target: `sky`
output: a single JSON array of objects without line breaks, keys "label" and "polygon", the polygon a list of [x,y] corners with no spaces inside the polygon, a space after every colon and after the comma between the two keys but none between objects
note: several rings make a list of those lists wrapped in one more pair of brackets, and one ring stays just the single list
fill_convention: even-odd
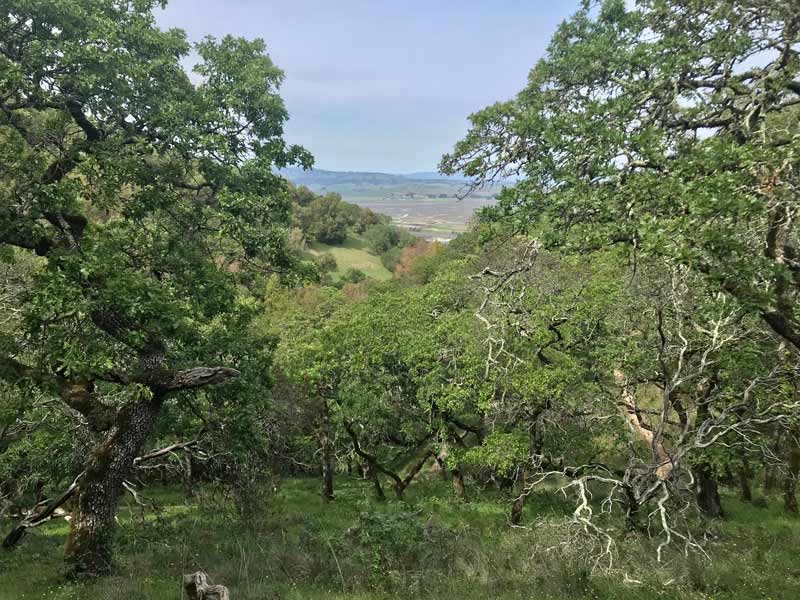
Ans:
[{"label": "sky", "polygon": [[578,0],[170,0],[165,10],[156,12],[160,26],[183,28],[193,42],[209,34],[218,37],[228,34],[265,40],[272,59],[287,75],[281,93],[290,115],[285,136],[288,142],[301,144],[314,154],[316,169],[405,173],[436,170],[440,158],[468,131],[467,115],[495,102],[511,98],[525,85],[527,74],[541,56],[558,24],[578,9]]}]

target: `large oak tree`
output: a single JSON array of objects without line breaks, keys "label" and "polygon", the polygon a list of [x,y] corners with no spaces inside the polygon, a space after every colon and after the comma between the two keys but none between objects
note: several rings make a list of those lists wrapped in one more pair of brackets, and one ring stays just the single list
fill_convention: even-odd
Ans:
[{"label": "large oak tree", "polygon": [[[239,376],[237,351],[213,342],[247,334],[247,307],[236,298],[248,272],[297,273],[284,247],[288,211],[285,182],[273,174],[273,167],[311,163],[304,149],[286,145],[282,136],[287,113],[277,91],[284,76],[266,55],[264,43],[228,37],[189,45],[182,30],[160,30],[154,23],[155,0],[4,0],[0,5],[0,250],[7,261],[25,254],[40,257],[21,298],[21,319],[3,334],[0,376],[16,384],[24,382],[61,399],[99,439],[72,491],[78,497],[65,553],[75,572],[93,574],[107,572],[111,564],[110,533],[124,480],[148,438],[166,400],[175,394],[219,384]],[[191,76],[181,64],[193,49],[200,60]]]}]

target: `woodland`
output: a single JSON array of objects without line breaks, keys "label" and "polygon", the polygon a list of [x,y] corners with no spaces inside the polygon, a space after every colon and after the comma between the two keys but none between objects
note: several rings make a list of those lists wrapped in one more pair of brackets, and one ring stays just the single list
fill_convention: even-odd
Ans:
[{"label": "woodland", "polygon": [[283,72],[269,59],[266,42],[229,36],[190,43],[182,29],[161,30],[154,20],[157,0],[0,0],[0,598],[183,599],[182,576],[202,572],[234,598],[540,598],[787,599],[800,597],[798,482],[800,474],[800,4],[793,0],[590,0],[560,26],[517,96],[473,112],[468,133],[440,160],[441,173],[465,178],[464,191],[498,187],[497,202],[476,213],[468,231],[446,244],[423,241],[371,210],[289,183],[280,172],[314,165],[310,152],[284,140]]}]

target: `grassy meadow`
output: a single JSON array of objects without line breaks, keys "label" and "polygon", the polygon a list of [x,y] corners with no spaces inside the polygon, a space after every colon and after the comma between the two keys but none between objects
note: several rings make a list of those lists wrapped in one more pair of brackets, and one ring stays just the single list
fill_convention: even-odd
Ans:
[{"label": "grassy meadow", "polygon": [[317,242],[309,243],[309,250],[315,255],[326,253],[333,255],[337,264],[337,269],[333,274],[334,280],[338,280],[348,269],[359,269],[368,277],[380,281],[388,280],[392,277],[392,273],[384,267],[379,257],[369,252],[365,243],[360,237],[350,234],[347,239],[340,245],[335,246]]},{"label": "grassy meadow", "polygon": [[0,600],[172,600],[181,598],[181,575],[200,568],[230,588],[232,600],[281,599],[295,600],[338,599],[430,598],[558,600],[562,599],[787,600],[800,597],[800,564],[796,556],[800,521],[783,515],[778,497],[761,508],[725,496],[726,520],[707,524],[709,560],[674,552],[657,565],[652,543],[635,534],[619,543],[619,557],[610,569],[593,571],[593,554],[589,548],[565,543],[563,522],[571,510],[569,501],[555,495],[532,496],[526,508],[524,527],[512,528],[507,524],[508,497],[493,491],[473,490],[469,503],[453,502],[448,482],[430,479],[412,484],[404,500],[374,501],[367,482],[343,476],[336,479],[336,500],[328,505],[319,498],[317,479],[286,479],[273,494],[263,497],[245,518],[236,512],[230,500],[210,489],[200,489],[190,498],[177,489],[149,489],[145,493],[154,503],[143,509],[127,497],[119,515],[117,575],[89,584],[64,580],[61,555],[68,525],[60,519],[31,532],[17,551],[0,553]]}]

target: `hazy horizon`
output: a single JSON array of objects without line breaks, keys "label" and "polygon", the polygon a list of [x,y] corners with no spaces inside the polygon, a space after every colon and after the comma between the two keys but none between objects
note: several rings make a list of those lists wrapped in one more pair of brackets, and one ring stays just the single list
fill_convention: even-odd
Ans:
[{"label": "hazy horizon", "polygon": [[467,115],[496,101],[510,98],[524,86],[529,71],[542,55],[556,26],[578,8],[579,0],[565,2],[473,1],[427,3],[416,0],[404,3],[306,0],[291,2],[233,0],[223,3],[211,0],[171,0],[164,11],[156,11],[159,26],[184,28],[192,42],[210,34],[219,37],[229,34],[265,40],[272,60],[287,74],[281,93],[291,117],[286,129],[287,142],[302,144],[314,154],[316,169],[401,174],[435,171],[441,155],[467,132]]}]

